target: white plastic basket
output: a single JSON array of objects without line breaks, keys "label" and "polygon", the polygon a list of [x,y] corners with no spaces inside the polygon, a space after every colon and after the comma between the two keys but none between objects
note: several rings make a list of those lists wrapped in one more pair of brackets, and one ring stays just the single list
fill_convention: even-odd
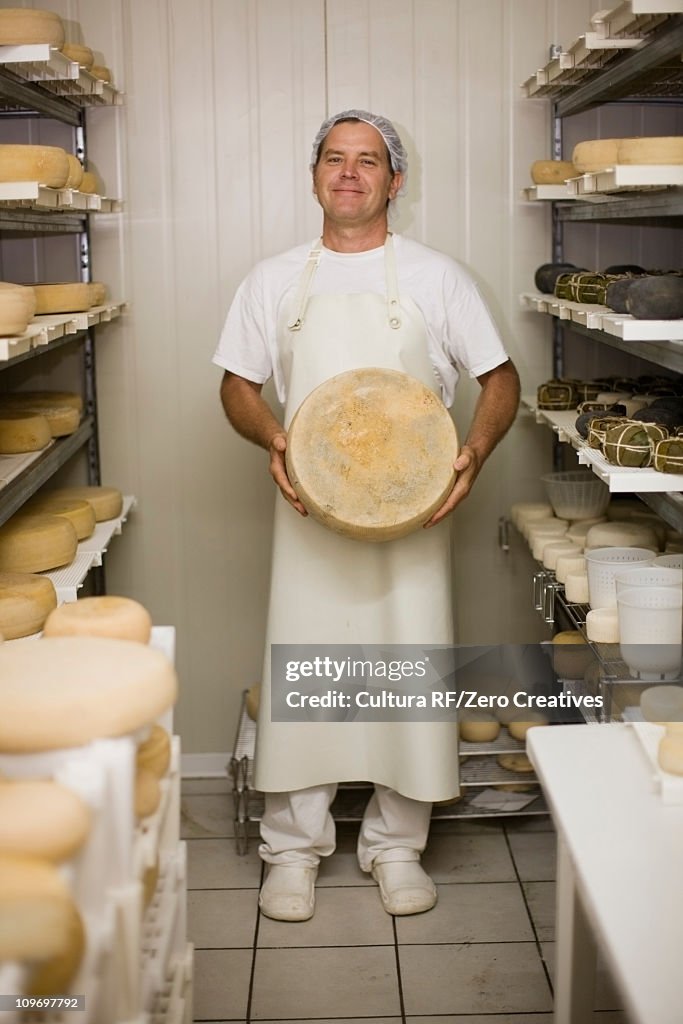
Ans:
[{"label": "white plastic basket", "polygon": [[657,553],[650,549],[634,547],[602,547],[585,551],[589,591],[589,603],[592,608],[617,608],[615,576],[617,572],[627,567],[644,566],[652,565]]},{"label": "white plastic basket", "polygon": [[606,509],[610,499],[609,487],[589,470],[577,470],[546,474],[540,478],[545,486],[548,497],[556,515],[561,518],[579,520],[601,516]]}]

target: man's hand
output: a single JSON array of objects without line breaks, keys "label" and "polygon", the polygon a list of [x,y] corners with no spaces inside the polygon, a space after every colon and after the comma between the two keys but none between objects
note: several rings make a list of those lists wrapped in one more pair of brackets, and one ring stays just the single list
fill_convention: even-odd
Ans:
[{"label": "man's hand", "polygon": [[287,445],[287,438],[285,433],[278,433],[271,440],[268,447],[270,459],[269,471],[285,499],[303,516],[308,516],[307,512],[297,495],[288,478],[285,460],[285,453]]},{"label": "man's hand", "polygon": [[457,476],[452,490],[444,503],[433,515],[423,528],[428,528],[434,526],[453,510],[469,493],[474,482],[481,468],[481,463],[476,452],[467,445],[463,446],[454,464]]}]

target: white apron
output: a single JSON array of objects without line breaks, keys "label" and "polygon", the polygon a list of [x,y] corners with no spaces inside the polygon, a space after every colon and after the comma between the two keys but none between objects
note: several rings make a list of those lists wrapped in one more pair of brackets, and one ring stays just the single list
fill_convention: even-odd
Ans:
[{"label": "white apron", "polygon": [[[269,616],[255,759],[255,787],[263,792],[289,791],[332,782],[358,781],[382,784],[412,799],[432,802],[458,796],[457,724],[449,722],[270,722],[270,644],[452,644],[453,636],[450,536],[450,519],[428,530],[421,529],[404,538],[380,543],[364,542],[338,535],[309,517],[302,517],[280,496],[276,502]],[[285,424],[286,428],[301,402],[319,384],[340,372],[363,367],[381,367],[407,372],[438,393],[438,387],[428,353],[426,327],[421,313],[411,298],[399,298],[391,235],[385,244],[387,297],[372,293],[307,295],[321,252],[311,250],[298,289],[278,323],[278,344],[287,393]]]}]

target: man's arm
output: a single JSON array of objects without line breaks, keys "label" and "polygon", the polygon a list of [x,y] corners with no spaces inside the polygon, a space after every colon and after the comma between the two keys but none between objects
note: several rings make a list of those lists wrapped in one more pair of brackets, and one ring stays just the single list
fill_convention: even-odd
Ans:
[{"label": "man's arm", "polygon": [[519,405],[520,385],[518,374],[513,362],[509,360],[477,378],[482,390],[479,396],[470,428],[466,439],[454,464],[457,474],[456,482],[447,500],[425,525],[431,528],[454,509],[469,493],[475,480],[485,461],[513,423]]},{"label": "man's arm", "polygon": [[275,417],[270,407],[261,395],[262,385],[226,371],[221,382],[220,395],[222,404],[227,417],[233,427],[241,436],[265,449],[269,453],[270,461],[269,472],[285,498],[301,515],[308,515],[287,477],[285,462],[285,454],[287,443],[287,434],[284,428]]}]

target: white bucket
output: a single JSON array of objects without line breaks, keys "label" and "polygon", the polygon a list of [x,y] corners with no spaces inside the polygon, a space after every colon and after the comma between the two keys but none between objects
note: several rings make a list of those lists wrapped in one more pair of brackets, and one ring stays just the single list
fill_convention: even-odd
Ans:
[{"label": "white bucket", "polygon": [[589,603],[591,608],[616,607],[616,593],[615,576],[617,572],[626,568],[652,565],[657,553],[649,549],[637,547],[602,547],[592,549],[585,552],[589,589]]},{"label": "white bucket", "polygon": [[621,655],[633,677],[651,681],[676,679],[680,673],[683,650],[683,592],[676,587],[635,587],[620,591],[617,600],[619,622]]}]

